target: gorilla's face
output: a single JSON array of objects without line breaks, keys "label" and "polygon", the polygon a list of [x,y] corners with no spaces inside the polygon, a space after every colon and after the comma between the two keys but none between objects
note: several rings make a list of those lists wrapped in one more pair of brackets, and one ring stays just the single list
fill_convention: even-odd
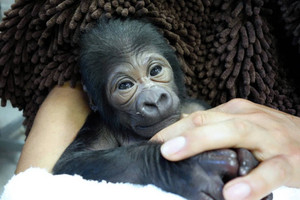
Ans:
[{"label": "gorilla's face", "polygon": [[127,57],[126,61],[115,65],[109,73],[106,90],[108,101],[118,114],[121,123],[125,125],[139,135],[143,137],[149,138],[162,129],[178,120],[180,117],[180,108],[179,110],[180,101],[177,94],[178,90],[175,83],[172,68],[166,59],[159,54],[151,51],[143,51],[143,52],[136,54]]}]

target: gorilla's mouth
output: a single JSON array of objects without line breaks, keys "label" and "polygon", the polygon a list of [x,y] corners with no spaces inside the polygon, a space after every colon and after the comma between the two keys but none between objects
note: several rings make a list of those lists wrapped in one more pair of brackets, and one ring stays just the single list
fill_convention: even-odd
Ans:
[{"label": "gorilla's mouth", "polygon": [[143,137],[145,137],[149,138],[153,136],[161,130],[170,125],[174,123],[180,119],[180,114],[174,114],[164,119],[162,119],[153,123],[153,121],[152,121],[149,123],[141,125],[141,124],[135,126],[134,128],[137,134]]}]

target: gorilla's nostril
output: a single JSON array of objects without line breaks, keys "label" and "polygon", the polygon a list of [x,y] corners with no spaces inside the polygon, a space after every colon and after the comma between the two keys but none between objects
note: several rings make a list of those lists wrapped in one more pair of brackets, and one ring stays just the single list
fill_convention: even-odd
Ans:
[{"label": "gorilla's nostril", "polygon": [[160,98],[160,101],[164,101],[168,99],[166,98],[168,98],[166,93],[163,93]]},{"label": "gorilla's nostril", "polygon": [[143,117],[157,119],[161,117],[167,116],[171,108],[172,104],[172,98],[168,92],[163,88],[158,87],[152,88],[147,90],[143,90],[139,95],[137,99],[136,109]]}]

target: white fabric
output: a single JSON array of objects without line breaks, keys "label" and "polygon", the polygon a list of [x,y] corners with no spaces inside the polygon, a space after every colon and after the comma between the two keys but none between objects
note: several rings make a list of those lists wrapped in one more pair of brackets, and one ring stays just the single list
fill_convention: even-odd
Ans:
[{"label": "white fabric", "polygon": [[[4,191],[0,198],[0,200],[55,200],[64,200],[68,199],[77,200],[96,200],[107,199],[111,200],[115,199],[146,200],[150,199],[161,200],[182,200],[185,199],[177,195],[165,192],[158,188],[152,185],[143,186],[126,183],[111,183],[104,181],[100,182],[82,179],[82,177],[77,175],[73,176],[69,175],[53,175],[47,172],[46,170],[37,168],[31,168],[20,174],[13,176],[9,182],[5,186]],[[281,187],[273,192],[274,196],[274,200],[300,200],[300,189]]]}]

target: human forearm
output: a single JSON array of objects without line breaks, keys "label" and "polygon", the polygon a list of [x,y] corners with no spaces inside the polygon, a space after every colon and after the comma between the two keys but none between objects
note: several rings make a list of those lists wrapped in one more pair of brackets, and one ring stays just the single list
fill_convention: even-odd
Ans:
[{"label": "human forearm", "polygon": [[72,142],[81,126],[82,126],[90,110],[86,102],[86,98],[80,86],[71,89],[68,84],[61,87],[57,86],[51,91],[41,106],[35,118],[35,120],[29,135],[24,146],[16,171],[18,173],[23,171],[30,167],[37,167],[44,168],[51,172],[54,165],[67,146]]}]

